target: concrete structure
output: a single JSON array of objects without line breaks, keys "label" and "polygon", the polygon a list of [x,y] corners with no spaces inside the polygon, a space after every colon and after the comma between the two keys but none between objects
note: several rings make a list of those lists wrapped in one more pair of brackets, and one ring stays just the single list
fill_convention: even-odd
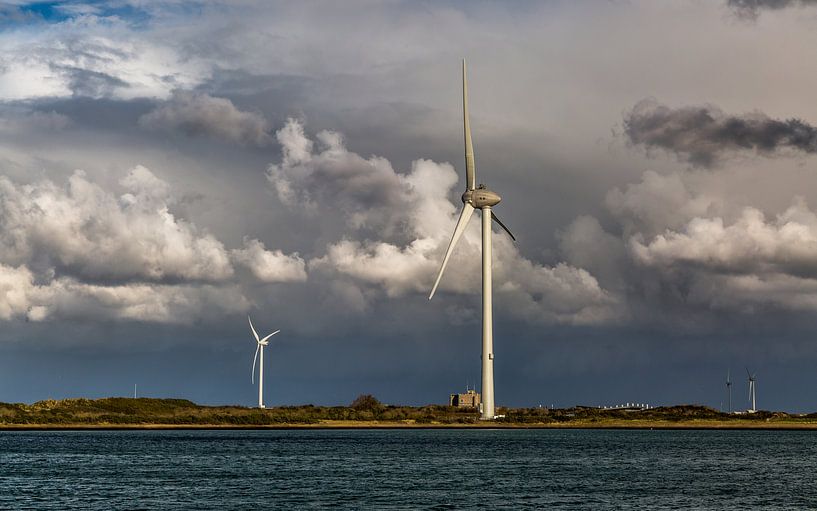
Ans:
[{"label": "concrete structure", "polygon": [[454,407],[467,408],[479,408],[481,396],[474,389],[470,389],[465,392],[467,393],[450,394],[449,405]]}]

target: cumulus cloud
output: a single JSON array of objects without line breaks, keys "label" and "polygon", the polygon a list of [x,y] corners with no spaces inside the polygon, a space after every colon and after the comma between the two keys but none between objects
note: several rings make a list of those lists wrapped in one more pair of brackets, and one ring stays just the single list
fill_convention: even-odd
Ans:
[{"label": "cumulus cloud", "polygon": [[56,269],[57,273],[95,281],[149,281],[154,282],[192,280],[216,282],[223,281],[232,275],[232,267],[225,247],[210,234],[197,229],[195,225],[175,217],[170,211],[169,187],[145,167],[136,166],[120,182],[127,192],[117,197],[87,179],[82,171],[75,172],[63,187],[47,179],[31,185],[20,185],[0,176],[0,262],[15,265],[31,262],[37,266]]},{"label": "cumulus cloud", "polygon": [[[617,300],[600,286],[595,277],[585,270],[562,263],[550,267],[524,259],[511,244],[495,240],[494,293],[503,298],[497,302],[503,309],[524,320],[534,322],[580,324],[604,323],[620,319]],[[326,256],[310,260],[310,268],[319,272],[349,277],[358,283],[384,290],[389,297],[397,297],[411,293],[427,296],[435,277],[447,243],[445,236],[417,239],[405,246],[380,241],[358,242],[346,240],[330,245]],[[480,288],[481,270],[479,235],[477,229],[469,229],[454,254],[440,286],[440,290],[460,294],[478,293]],[[453,231],[454,219],[449,226]]]},{"label": "cumulus cloud", "polygon": [[235,261],[247,267],[257,279],[264,283],[285,282],[298,282],[307,280],[307,275],[304,261],[297,253],[289,255],[284,254],[281,250],[268,251],[264,244],[256,239],[244,239],[244,248],[231,251],[231,255]]},{"label": "cumulus cloud", "polygon": [[355,153],[346,150],[341,135],[335,132],[323,131],[317,134],[318,147],[305,135],[302,124],[291,117],[285,126],[275,134],[282,147],[283,155],[282,161],[269,167],[267,175],[282,202],[314,212],[331,203],[334,212],[343,214],[350,225],[356,228],[363,227],[393,229],[397,227],[396,222],[403,219],[402,211],[408,208],[415,194],[402,177],[398,175],[386,159],[373,156],[366,159]]},{"label": "cumulus cloud", "polygon": [[766,154],[785,149],[800,151],[811,154],[817,152],[817,128],[800,119],[776,120],[758,112],[739,115],[729,115],[712,105],[671,108],[650,99],[640,101],[624,118],[624,131],[630,142],[651,149],[662,149],[673,153],[695,166],[711,167],[727,154],[732,152],[751,150]]},{"label": "cumulus cloud", "polygon": [[271,141],[268,124],[262,115],[237,109],[229,99],[214,97],[207,94],[187,91],[176,91],[167,102],[139,118],[138,122],[141,127],[151,130],[179,131],[191,136],[203,135],[245,145],[263,146]]},{"label": "cumulus cloud", "polygon": [[[344,239],[329,245],[325,255],[309,260],[309,268],[333,279],[345,278],[364,288],[380,290],[391,297],[413,294],[425,295],[429,292],[458,216],[458,208],[448,198],[452,188],[460,181],[452,165],[417,159],[408,174],[398,173],[387,160],[374,156],[366,159],[346,149],[339,134],[328,132],[319,132],[317,144],[306,136],[301,123],[290,120],[276,135],[282,146],[282,161],[270,166],[267,176],[283,203],[322,215],[341,215],[353,231],[375,227],[378,239]],[[525,259],[505,234],[497,234],[494,240],[495,293],[503,295],[502,306],[524,319],[537,322],[594,323],[609,321],[616,315],[616,300],[585,270],[562,264],[550,267]],[[459,294],[478,292],[481,272],[479,221],[473,221],[453,255],[440,289]]]},{"label": "cumulus cloud", "polygon": [[48,179],[24,185],[0,175],[0,320],[24,318],[30,321],[65,319],[126,320],[168,323],[188,323],[248,309],[251,305],[234,277],[233,263],[245,265],[260,282],[298,282],[306,280],[305,261],[296,254],[287,255],[279,250],[268,250],[260,240],[246,239],[242,248],[229,250],[211,234],[170,212],[175,200],[170,186],[144,166],[135,166],[118,182],[124,193],[115,194],[90,181],[82,171],[75,171],[63,186]]},{"label": "cumulus cloud", "polygon": [[784,274],[794,277],[817,279],[817,217],[802,199],[797,199],[785,212],[768,221],[762,211],[753,208],[745,208],[739,218],[729,226],[720,217],[692,219],[680,232],[668,231],[646,242],[635,239],[631,240],[631,248],[636,259],[643,264],[668,267],[681,266],[690,266],[718,273],[750,275]]},{"label": "cumulus cloud", "polygon": [[718,320],[712,311],[751,315],[761,310],[796,311],[817,310],[817,215],[802,198],[796,198],[780,214],[770,215],[757,207],[732,205],[726,198],[699,193],[686,181],[688,174],[645,172],[640,182],[609,192],[606,200],[611,226],[606,230],[596,218],[586,215],[576,218],[559,236],[560,253],[570,265],[588,270],[627,312],[630,321],[647,323],[669,321],[688,326],[699,321]]},{"label": "cumulus cloud", "polygon": [[[626,314],[620,306],[616,297],[600,286],[596,278],[584,269],[561,263],[551,266],[542,265],[523,258],[517,254],[515,258],[508,258],[495,272],[498,293],[508,302],[502,306],[510,312],[531,322],[547,322],[573,324],[587,324],[614,323],[624,320]],[[470,275],[479,275],[475,264]]]},{"label": "cumulus cloud", "polygon": [[236,286],[161,285],[134,283],[119,285],[101,285],[85,283],[70,277],[61,277],[42,282],[24,265],[16,267],[0,264],[0,319],[5,320],[24,318],[30,321],[65,319],[123,320],[168,323],[190,323],[213,315],[247,310],[251,305]]},{"label": "cumulus cloud", "polygon": [[429,291],[429,276],[439,268],[429,257],[436,245],[428,239],[414,241],[404,248],[385,242],[361,242],[346,240],[330,245],[325,256],[311,260],[309,265],[316,270],[324,270],[349,276],[359,281],[379,286],[391,297],[400,296],[409,292],[423,293]]},{"label": "cumulus cloud", "polygon": [[749,274],[747,275],[715,275],[708,278],[695,278],[687,295],[689,303],[703,305],[710,309],[735,311],[745,314],[752,314],[772,309],[791,311],[817,311],[817,279],[802,278],[784,274]]},{"label": "cumulus cloud", "polygon": [[[33,277],[30,271],[24,267],[14,268],[0,265],[0,319],[8,320],[15,316],[25,314],[31,306],[29,297],[32,293],[33,285]],[[42,316],[38,311],[37,315]]]},{"label": "cumulus cloud", "polygon": [[618,237],[604,230],[595,218],[586,216],[576,219],[561,236],[560,247],[567,260],[590,270],[637,316],[648,314],[640,320],[652,321],[662,311],[672,310],[676,320],[685,312],[717,310],[749,314],[765,308],[793,311],[815,309],[817,302],[812,295],[817,286],[817,216],[800,197],[781,213],[771,217],[756,207],[736,207],[716,198],[692,191],[678,174],[661,175],[646,171],[641,182],[630,185],[623,190],[614,189],[607,196],[607,206],[617,223]]},{"label": "cumulus cloud", "polygon": [[605,203],[608,209],[616,218],[623,229],[625,236],[637,234],[652,236],[666,229],[678,228],[694,217],[704,216],[716,213],[723,208],[719,199],[702,193],[694,193],[677,173],[662,174],[652,171],[645,171],[639,183],[629,184],[624,189],[614,188],[607,193]]}]

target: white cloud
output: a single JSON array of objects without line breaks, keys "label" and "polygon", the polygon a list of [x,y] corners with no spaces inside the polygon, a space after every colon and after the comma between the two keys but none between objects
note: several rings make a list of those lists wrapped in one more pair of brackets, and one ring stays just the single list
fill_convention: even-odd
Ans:
[{"label": "white cloud", "polygon": [[330,245],[325,256],[310,261],[310,267],[319,270],[326,270],[349,276],[362,282],[379,286],[391,297],[403,295],[409,292],[428,292],[430,276],[439,268],[430,258],[431,254],[436,247],[436,243],[426,239],[412,241],[407,247],[401,247],[385,242],[375,242],[363,243],[355,241],[345,240]]},{"label": "white cloud", "polygon": [[722,272],[741,274],[780,272],[817,278],[817,217],[808,207],[802,199],[796,199],[789,208],[775,219],[767,220],[762,212],[754,208],[745,208],[739,218],[731,225],[725,225],[723,218],[693,218],[680,232],[668,231],[644,243],[636,239],[631,240],[631,248],[638,261],[644,264],[665,266],[686,265]]},{"label": "white cloud", "polygon": [[137,166],[120,182],[128,192],[118,197],[89,181],[81,171],[75,171],[64,187],[47,180],[30,185],[18,185],[4,177],[0,177],[0,263],[18,265],[33,261],[37,266],[55,267],[58,273],[96,281],[154,281],[189,280],[219,282],[229,278],[233,272],[227,252],[222,244],[208,233],[202,232],[193,224],[175,217],[170,208],[167,185],[144,167]]},{"label": "white cloud", "polygon": [[68,319],[125,320],[166,323],[190,323],[248,310],[252,305],[234,275],[233,262],[247,266],[255,277],[262,282],[298,282],[306,280],[305,262],[297,254],[287,255],[278,250],[269,250],[258,240],[245,240],[243,248],[230,251],[211,234],[170,212],[176,200],[169,185],[144,166],[135,166],[118,182],[124,192],[117,195],[90,181],[83,171],[75,171],[63,186],[47,179],[28,184],[20,184],[0,175],[0,320],[23,318],[32,321]]},{"label": "white cloud", "polygon": [[250,304],[237,288],[230,286],[224,287],[181,285],[132,284],[118,285],[99,285],[84,283],[69,277],[54,278],[43,283],[38,283],[33,273],[23,265],[15,267],[0,264],[0,319],[7,320],[24,317],[30,321],[37,321],[61,319],[127,320],[166,323],[188,323],[210,317],[216,312],[220,314],[249,310]]},{"label": "white cloud", "polygon": [[4,265],[0,265],[0,319],[7,320],[13,317],[25,314],[31,306],[30,301],[30,297],[33,287],[33,277],[30,271],[26,267],[12,268]]},{"label": "white cloud", "polygon": [[286,255],[280,250],[271,251],[266,249],[265,245],[257,239],[244,239],[244,248],[231,251],[231,255],[236,262],[247,267],[257,279],[265,283],[284,282],[296,282],[305,281],[307,277],[304,260],[298,254]]},{"label": "white cloud", "polygon": [[114,16],[102,17],[88,14],[73,17],[65,21],[44,26],[38,25],[0,32],[0,45],[3,49],[0,59],[0,100],[19,100],[54,97],[83,96],[98,98],[109,97],[124,99],[143,97],[166,98],[177,88],[192,88],[210,75],[210,66],[199,59],[183,55],[160,39],[138,36],[126,22]]}]

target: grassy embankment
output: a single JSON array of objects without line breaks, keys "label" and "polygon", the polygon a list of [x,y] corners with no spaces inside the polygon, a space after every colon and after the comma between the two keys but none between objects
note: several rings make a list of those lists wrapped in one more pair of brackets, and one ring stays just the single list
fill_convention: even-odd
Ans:
[{"label": "grassy embankment", "polygon": [[358,399],[349,407],[297,406],[260,409],[235,406],[201,406],[185,399],[107,398],[94,400],[85,399],[47,400],[28,405],[0,403],[0,429],[37,428],[202,428],[215,427],[236,428],[281,427],[512,427],[571,428],[790,428],[817,429],[817,413],[795,416],[780,412],[761,412],[744,415],[728,415],[703,406],[684,406],[664,407],[641,411],[607,410],[585,407],[552,410],[537,408],[499,409],[505,418],[490,422],[480,422],[476,411],[435,405],[417,407],[382,405],[374,399]]}]

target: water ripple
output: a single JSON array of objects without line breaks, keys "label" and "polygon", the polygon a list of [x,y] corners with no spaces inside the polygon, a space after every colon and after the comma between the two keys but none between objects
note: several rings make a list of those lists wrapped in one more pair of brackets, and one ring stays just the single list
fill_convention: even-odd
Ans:
[{"label": "water ripple", "polygon": [[0,509],[60,510],[65,509],[240,509],[254,507],[269,509],[545,509],[804,509],[817,507],[817,492],[814,485],[817,466],[817,432],[797,431],[464,430],[288,430],[280,431],[160,431],[0,432]]}]

